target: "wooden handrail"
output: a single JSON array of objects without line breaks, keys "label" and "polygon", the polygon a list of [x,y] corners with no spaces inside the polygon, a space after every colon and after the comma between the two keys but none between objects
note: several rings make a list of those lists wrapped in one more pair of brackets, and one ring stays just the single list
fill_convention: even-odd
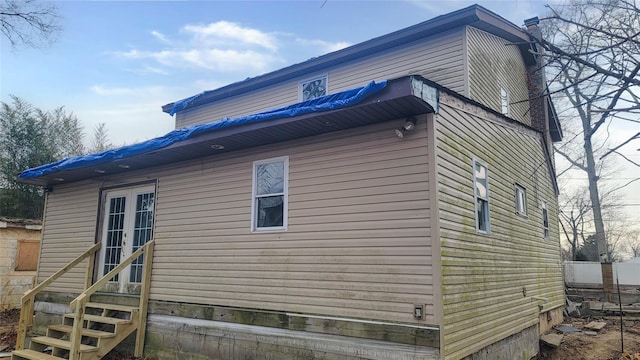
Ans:
[{"label": "wooden handrail", "polygon": [[151,264],[153,254],[154,240],[151,240],[134,252],[95,283],[86,289],[70,303],[70,307],[74,311],[75,317],[73,329],[70,335],[71,343],[71,348],[69,354],[69,360],[75,360],[80,359],[81,332],[83,327],[85,305],[89,300],[91,295],[106,285],[112,278],[134,262],[137,258],[146,253],[147,255],[143,261],[143,273],[139,309],[138,319],[131,319],[137,323],[138,329],[136,339],[135,351],[141,354],[144,343],[144,333],[145,325],[142,325],[143,320],[146,324],[146,310],[148,298]]},{"label": "wooden handrail", "polygon": [[141,255],[151,246],[153,246],[153,240],[148,242],[134,252],[128,257],[106,274],[102,278],[86,289],[75,299],[70,304],[72,309],[75,308],[76,303],[82,295],[89,296],[93,294],[98,290],[106,285],[112,278],[123,270],[134,261]]},{"label": "wooden handrail", "polygon": [[[93,261],[95,253],[101,247],[101,243],[97,243],[42,282],[24,294],[21,299],[21,308],[16,345],[16,349],[19,350],[23,349],[26,337],[27,328],[33,323],[33,316],[35,296],[52,283],[71,269],[75,267],[85,259],[89,257],[89,262],[87,265],[87,273],[93,273]],[[88,277],[92,275],[88,274],[85,276]]]},{"label": "wooden handrail", "polygon": [[152,240],[143,261],[143,269],[141,283],[142,281],[139,302],[139,321],[134,352],[134,357],[142,359],[145,339],[147,315],[151,273],[154,250],[154,244]]}]

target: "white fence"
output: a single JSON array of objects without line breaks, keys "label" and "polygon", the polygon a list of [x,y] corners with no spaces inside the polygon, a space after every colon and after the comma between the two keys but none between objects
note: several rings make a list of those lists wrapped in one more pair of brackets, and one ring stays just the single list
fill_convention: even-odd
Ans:
[{"label": "white fence", "polygon": [[[564,273],[565,283],[569,286],[574,286],[594,288],[602,288],[602,281],[601,264],[597,262],[582,262],[570,261],[564,263]],[[612,263],[614,287],[616,283],[616,278],[619,282],[620,286],[640,286],[640,262],[636,262],[628,261],[629,262]]]}]

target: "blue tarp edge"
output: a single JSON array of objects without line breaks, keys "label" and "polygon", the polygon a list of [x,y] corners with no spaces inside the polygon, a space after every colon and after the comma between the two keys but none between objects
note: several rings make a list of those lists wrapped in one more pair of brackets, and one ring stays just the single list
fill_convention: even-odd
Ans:
[{"label": "blue tarp edge", "polygon": [[[95,165],[99,165],[164,148],[171,145],[194,137],[198,135],[209,133],[221,129],[276,119],[297,116],[309,113],[335,110],[351,106],[380,91],[386,87],[387,81],[377,82],[373,81],[365,86],[275,109],[263,112],[235,118],[225,118],[216,122],[190,126],[172,131],[163,136],[139,143],[89,155],[66,158],[56,162],[25,170],[18,175],[18,179],[31,179],[36,178],[64,170],[78,169]],[[192,101],[201,94],[181,101]]]}]

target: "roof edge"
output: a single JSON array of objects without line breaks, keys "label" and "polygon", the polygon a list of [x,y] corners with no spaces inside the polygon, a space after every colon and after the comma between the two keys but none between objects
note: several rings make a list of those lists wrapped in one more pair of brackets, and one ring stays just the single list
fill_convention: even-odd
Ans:
[{"label": "roof edge", "polygon": [[[191,108],[240,94],[286,81],[290,79],[325,69],[329,67],[394,47],[406,44],[422,38],[428,37],[461,27],[471,25],[512,41],[529,41],[528,35],[519,27],[498,15],[479,5],[475,4],[465,8],[430,19],[418,24],[405,28],[359,43],[352,46],[295,64],[261,75],[224,86],[213,90],[209,90],[187,98],[172,102],[162,106],[163,112],[169,113],[176,112],[173,106],[184,101],[185,107],[176,111],[184,110],[187,106]],[[529,56],[528,51],[522,51],[523,56]]]}]

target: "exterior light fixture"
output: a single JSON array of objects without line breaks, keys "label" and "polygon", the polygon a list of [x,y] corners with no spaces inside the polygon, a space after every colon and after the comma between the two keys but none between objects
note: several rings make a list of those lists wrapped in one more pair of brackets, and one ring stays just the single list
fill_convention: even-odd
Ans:
[{"label": "exterior light fixture", "polygon": [[403,138],[405,134],[405,132],[414,130],[415,129],[416,119],[412,117],[406,119],[405,124],[401,127],[395,130],[395,133],[398,138]]},{"label": "exterior light fixture", "polygon": [[215,150],[222,150],[226,147],[224,145],[220,144],[212,144],[210,147]]},{"label": "exterior light fixture", "polygon": [[123,169],[127,169],[131,167],[128,165],[123,164],[119,164],[118,167]]},{"label": "exterior light fixture", "polygon": [[107,171],[104,170],[96,169],[92,171],[94,171],[94,172],[99,174],[103,174]]},{"label": "exterior light fixture", "polygon": [[412,117],[408,118],[407,118],[405,123],[403,127],[406,131],[412,131],[415,127],[416,123],[416,119]]},{"label": "exterior light fixture", "polygon": [[63,182],[64,180],[64,178],[57,177],[52,179],[52,180],[59,182]]}]

